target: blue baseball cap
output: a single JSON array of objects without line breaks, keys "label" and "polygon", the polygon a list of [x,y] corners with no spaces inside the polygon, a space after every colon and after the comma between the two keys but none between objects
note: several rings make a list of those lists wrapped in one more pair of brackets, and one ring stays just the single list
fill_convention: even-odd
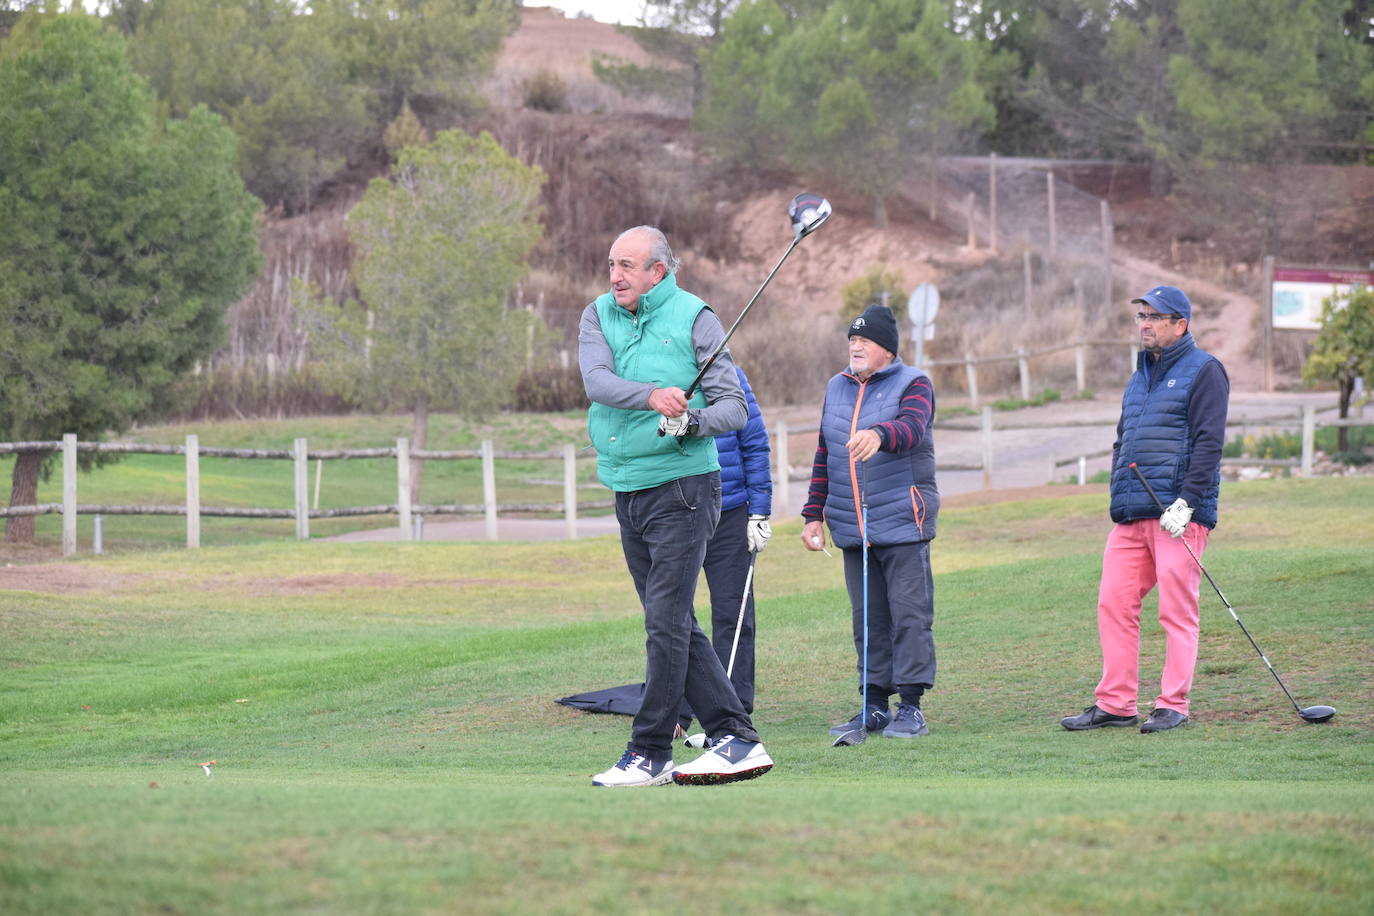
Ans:
[{"label": "blue baseball cap", "polygon": [[1172,286],[1156,286],[1141,296],[1132,300],[1132,303],[1140,303],[1152,306],[1158,312],[1174,314],[1182,318],[1190,320],[1191,316],[1191,305],[1187,296],[1179,288]]}]

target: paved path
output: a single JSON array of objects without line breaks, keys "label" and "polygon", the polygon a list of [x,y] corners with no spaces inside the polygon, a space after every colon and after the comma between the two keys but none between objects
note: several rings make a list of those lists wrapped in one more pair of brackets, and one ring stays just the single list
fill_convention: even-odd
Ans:
[{"label": "paved path", "polygon": [[[1062,401],[1040,407],[995,413],[992,491],[1046,486],[1051,481],[1050,462],[1111,449],[1119,410],[1119,393],[1101,394],[1092,401]],[[1323,408],[1335,404],[1332,393],[1231,393],[1230,420],[1245,418],[1262,425],[1264,419],[1291,418],[1307,403]],[[981,463],[982,443],[977,417],[969,416],[950,421],[954,426],[936,429],[937,460],[943,464],[975,465]],[[815,432],[789,437],[791,471],[787,514],[775,506],[774,519],[799,516],[805,497],[815,439]],[[565,539],[567,535],[565,520],[501,517],[497,524],[497,539],[517,541]],[[424,541],[474,540],[487,537],[484,519],[425,520],[423,531]],[[940,471],[937,476],[942,497],[976,493],[983,489],[983,472],[979,471]],[[614,515],[579,517],[576,524],[578,538],[619,534]],[[795,430],[815,424],[814,408],[790,407],[764,411],[770,424],[782,418]],[[400,541],[399,525],[394,525],[349,533],[328,539],[340,541]],[[1087,477],[1109,467],[1110,455],[1087,460]],[[1064,481],[1077,474],[1077,464],[1059,467],[1052,479]]]}]

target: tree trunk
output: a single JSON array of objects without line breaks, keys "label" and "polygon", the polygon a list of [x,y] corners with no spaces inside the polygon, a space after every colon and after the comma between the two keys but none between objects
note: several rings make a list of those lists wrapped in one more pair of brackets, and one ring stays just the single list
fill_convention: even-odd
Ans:
[{"label": "tree trunk", "polygon": [[[1339,409],[1338,414],[1341,419],[1347,419],[1354,390],[1354,378],[1340,380],[1339,386]],[[1338,452],[1343,454],[1349,451],[1349,443],[1348,438],[1349,428],[1341,425],[1338,429]]]},{"label": "tree trunk", "polygon": [[[37,500],[37,487],[39,472],[44,460],[52,453],[43,451],[21,451],[17,453],[12,476],[12,487],[10,506],[35,505]],[[35,516],[18,516],[6,518],[6,539],[11,542],[32,543],[34,539],[35,527]]]},{"label": "tree trunk", "polygon": [[[410,446],[412,450],[423,450],[427,448],[428,414],[428,395],[418,395],[413,408],[411,441]],[[412,458],[410,473],[410,498],[412,505],[418,504],[421,488],[424,465],[422,460]]]}]

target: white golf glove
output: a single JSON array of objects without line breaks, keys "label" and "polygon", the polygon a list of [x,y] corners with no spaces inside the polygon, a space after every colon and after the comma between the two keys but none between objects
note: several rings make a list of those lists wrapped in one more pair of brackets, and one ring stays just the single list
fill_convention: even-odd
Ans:
[{"label": "white golf glove", "polygon": [[689,412],[685,412],[675,417],[661,416],[659,424],[659,433],[677,438],[684,438],[692,433],[692,418]]},{"label": "white golf glove", "polygon": [[747,541],[750,552],[756,553],[763,550],[771,536],[771,527],[768,516],[754,514],[749,516],[747,531]]},{"label": "white golf glove", "polygon": [[1179,498],[1162,514],[1160,521],[1161,528],[1166,531],[1174,538],[1179,538],[1184,532],[1195,510],[1188,505],[1184,499]]}]

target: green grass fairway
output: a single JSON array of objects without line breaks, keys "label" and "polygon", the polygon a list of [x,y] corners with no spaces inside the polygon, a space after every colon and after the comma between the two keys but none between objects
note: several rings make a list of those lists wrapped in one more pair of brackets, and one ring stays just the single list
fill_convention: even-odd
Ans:
[{"label": "green grass fairway", "polygon": [[[633,913],[1374,913],[1374,481],[1269,481],[1225,486],[1222,521],[1203,560],[1302,704],[1330,703],[1339,713],[1329,725],[1304,725],[1205,580],[1201,653],[1190,727],[1154,736],[1123,728],[1068,734],[1057,721],[1089,704],[1100,666],[1094,620],[1106,497],[1066,487],[1054,499],[947,508],[935,546],[939,685],[927,698],[930,737],[834,749],[826,727],[853,714],[858,703],[840,561],[800,549],[798,521],[782,524],[758,564],[759,692],[755,719],[777,764],[763,779],[720,788],[594,789],[588,780],[623,751],[630,719],[581,713],[553,703],[558,696],[641,679],[644,632],[616,538],[550,543],[285,543],[124,553],[0,569],[0,913]],[[1163,648],[1150,599],[1145,613],[1141,705],[1149,708]]]}]

